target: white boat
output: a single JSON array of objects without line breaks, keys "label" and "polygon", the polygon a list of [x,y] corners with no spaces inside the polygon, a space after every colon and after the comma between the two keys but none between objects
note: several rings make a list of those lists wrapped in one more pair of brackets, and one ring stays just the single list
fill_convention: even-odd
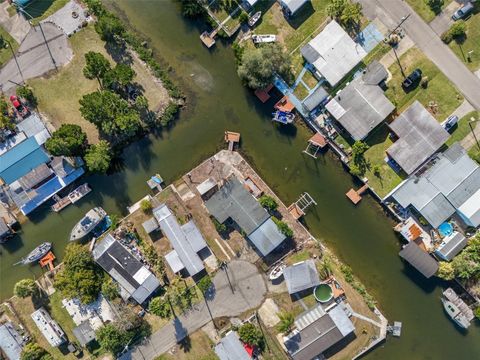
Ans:
[{"label": "white boat", "polygon": [[100,207],[95,207],[87,212],[87,214],[75,225],[70,234],[70,241],[75,241],[80,239],[84,237],[92,231],[106,216],[106,212]]},{"label": "white boat", "polygon": [[81,185],[67,195],[72,204],[76,202],[82,198],[84,196],[88,194],[91,190],[87,183]]},{"label": "white boat", "polygon": [[286,266],[285,264],[280,264],[273,268],[269,275],[269,278],[272,282],[273,281],[280,278],[283,274],[283,270],[287,267]]},{"label": "white boat", "polygon": [[258,22],[261,17],[262,13],[261,11],[257,11],[253,16],[249,18],[248,23],[249,26],[252,27]]},{"label": "white boat", "polygon": [[444,291],[441,300],[444,308],[447,313],[452,320],[460,327],[464,329],[468,329],[472,320],[473,320],[474,316],[473,312],[464,301],[460,299],[453,289],[449,288]]},{"label": "white boat", "polygon": [[271,43],[276,41],[276,35],[252,35],[252,41],[255,43]]},{"label": "white boat", "polygon": [[52,244],[48,242],[44,242],[38,246],[33,250],[24,258],[18,263],[16,264],[28,264],[33,262],[38,261],[42,258],[50,251]]}]

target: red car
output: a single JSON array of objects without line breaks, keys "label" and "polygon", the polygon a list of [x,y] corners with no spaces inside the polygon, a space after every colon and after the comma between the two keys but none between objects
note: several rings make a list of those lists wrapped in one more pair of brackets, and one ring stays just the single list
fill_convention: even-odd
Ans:
[{"label": "red car", "polygon": [[24,117],[29,114],[29,109],[21,103],[17,96],[13,95],[11,95],[10,98],[10,100],[15,110],[20,116]]}]

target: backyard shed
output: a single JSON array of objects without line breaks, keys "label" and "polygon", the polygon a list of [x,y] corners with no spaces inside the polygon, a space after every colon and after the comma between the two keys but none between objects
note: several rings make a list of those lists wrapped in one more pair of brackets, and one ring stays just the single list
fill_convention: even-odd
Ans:
[{"label": "backyard shed", "polygon": [[467,244],[467,240],[464,235],[458,232],[454,231],[453,233],[445,237],[439,247],[435,250],[435,254],[443,260],[445,261],[449,261],[453,259]]}]

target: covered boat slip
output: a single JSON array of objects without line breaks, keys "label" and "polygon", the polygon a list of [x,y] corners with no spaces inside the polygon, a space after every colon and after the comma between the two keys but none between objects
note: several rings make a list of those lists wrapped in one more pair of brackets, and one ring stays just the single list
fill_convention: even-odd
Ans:
[{"label": "covered boat slip", "polygon": [[406,245],[404,247],[399,253],[400,256],[414,267],[427,278],[429,278],[434,275],[437,271],[439,266],[437,261],[431,256],[426,252],[419,247],[413,240]]}]

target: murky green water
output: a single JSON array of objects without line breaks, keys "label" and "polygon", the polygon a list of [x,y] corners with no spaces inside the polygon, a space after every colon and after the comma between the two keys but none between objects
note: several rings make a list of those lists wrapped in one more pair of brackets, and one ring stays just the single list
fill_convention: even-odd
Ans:
[{"label": "murky green water", "polygon": [[305,219],[313,235],[323,240],[352,268],[378,300],[381,308],[389,319],[403,321],[403,333],[400,339],[390,338],[386,344],[367,357],[373,359],[480,359],[480,330],[475,324],[466,335],[459,332],[445,315],[439,300],[441,289],[435,281],[426,281],[404,267],[398,256],[399,244],[386,217],[372,199],[366,197],[356,209],[345,199],[345,193],[352,185],[352,180],[330,153],[316,161],[301,153],[310,134],[300,125],[296,130],[276,127],[269,119],[272,103],[262,107],[253,95],[242,87],[236,75],[232,51],[220,43],[209,53],[199,41],[199,30],[194,23],[184,21],[180,16],[176,4],[166,0],[152,1],[120,0],[116,3],[136,28],[150,38],[152,44],[163,58],[171,64],[188,95],[188,106],[172,130],[143,140],[127,148],[123,155],[123,163],[118,165],[118,172],[110,176],[93,176],[86,179],[95,190],[78,204],[67,208],[59,214],[52,213],[46,208],[42,211],[37,211],[31,221],[23,226],[21,235],[4,247],[0,259],[1,299],[11,295],[13,284],[21,278],[41,273],[37,267],[12,267],[13,263],[42,241],[53,241],[56,255],[62,255],[70,229],[87,210],[96,205],[103,206],[109,213],[125,213],[126,206],[138,200],[147,192],[146,178],[157,171],[170,183],[221,146],[224,129],[239,131],[242,135],[242,147],[264,178],[287,204],[295,200],[301,192],[308,191],[319,204]]}]

